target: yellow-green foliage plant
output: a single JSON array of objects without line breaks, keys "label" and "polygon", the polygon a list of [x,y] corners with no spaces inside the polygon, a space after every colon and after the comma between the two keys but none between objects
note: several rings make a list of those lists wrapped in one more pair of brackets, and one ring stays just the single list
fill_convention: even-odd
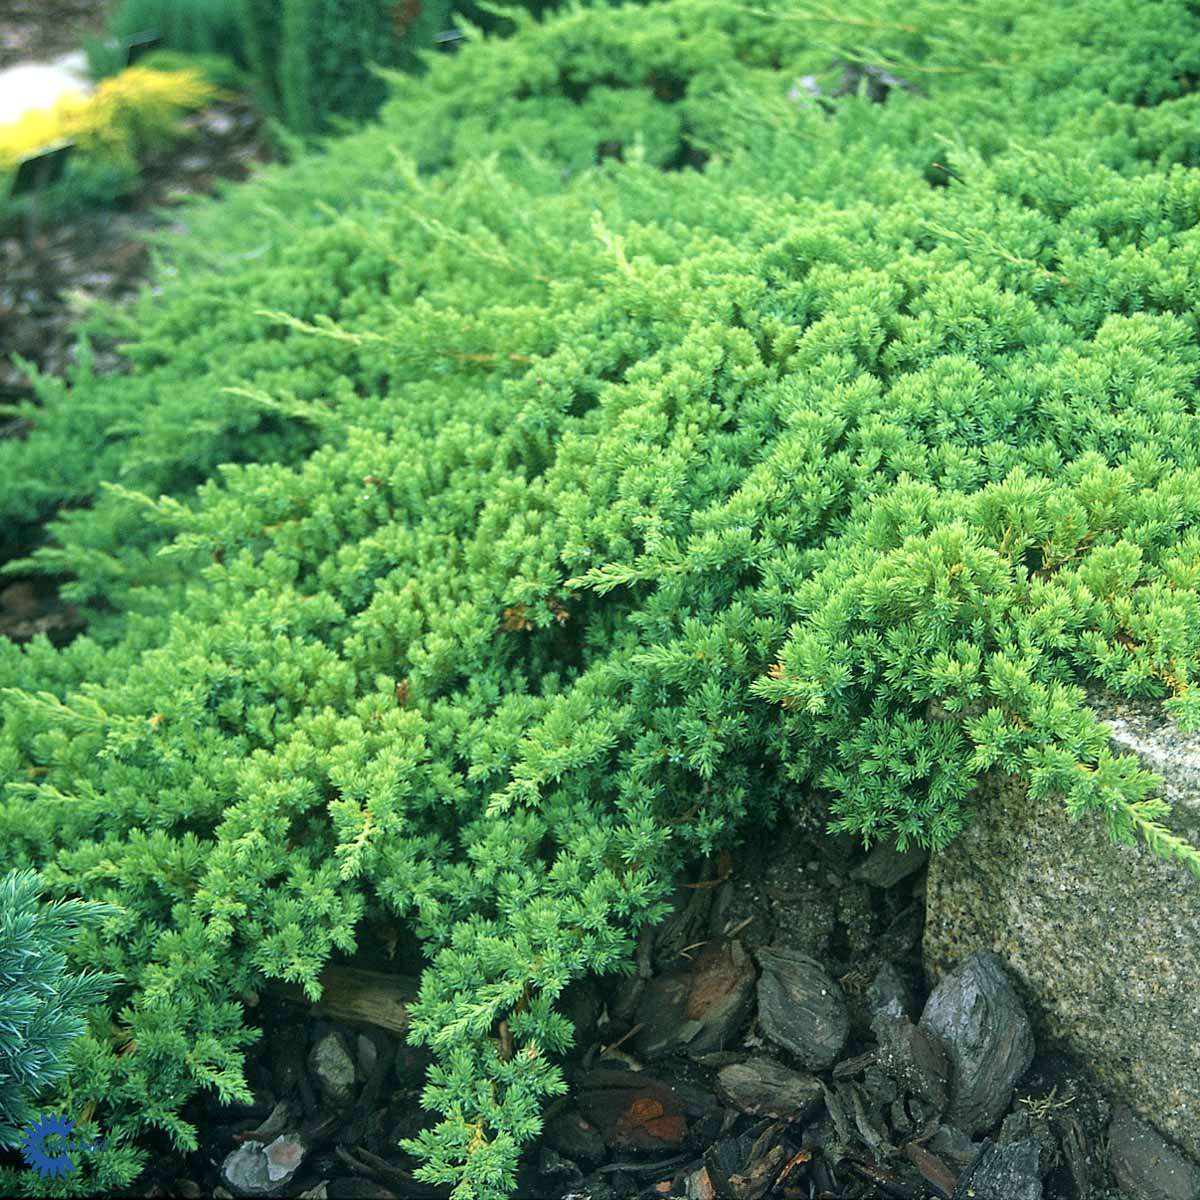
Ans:
[{"label": "yellow-green foliage plant", "polygon": [[[682,865],[789,809],[825,800],[837,829],[943,847],[969,818],[973,784],[994,766],[1010,769],[1123,840],[1136,836],[1197,870],[1200,856],[1165,833],[1153,778],[1118,756],[1084,702],[1086,685],[1160,699],[1186,728],[1200,726],[1200,421],[1197,417],[1200,19],[1186,3],[858,0],[835,11],[790,1],[669,0],[651,7],[574,9],[433,64],[425,81],[399,79],[380,124],[190,213],[190,234],[165,250],[158,292],[107,328],[127,333],[128,374],[41,379],[27,438],[0,443],[0,528],[15,549],[52,516],[46,542],[12,570],[62,573],[90,628],[69,647],[0,645],[0,867],[36,866],[53,894],[116,904],[123,912],[80,934],[71,961],[124,979],[71,1051],[70,1073],[41,1103],[89,1115],[104,1144],[59,1191],[128,1187],[152,1134],[197,1146],[183,1107],[199,1090],[246,1098],[241,1052],[258,1034],[243,997],[284,979],[317,996],[323,964],[353,951],[368,920],[404,921],[427,952],[411,1035],[434,1053],[423,1101],[432,1118],[407,1148],[461,1200],[507,1195],[574,1034],[556,1003],[570,980],[628,969],[638,928],[660,916]],[[877,103],[834,60],[877,66],[906,82]],[[3,1171],[0,1191],[37,1192],[29,1173]]]},{"label": "yellow-green foliage plant", "polygon": [[100,83],[91,95],[71,94],[61,97],[51,108],[30,110],[14,123],[0,125],[0,172],[11,171],[24,158],[63,141],[74,141],[83,157],[127,165],[165,147],[179,136],[179,117],[212,101],[217,90],[193,70],[158,71],[141,67],[132,67]]}]

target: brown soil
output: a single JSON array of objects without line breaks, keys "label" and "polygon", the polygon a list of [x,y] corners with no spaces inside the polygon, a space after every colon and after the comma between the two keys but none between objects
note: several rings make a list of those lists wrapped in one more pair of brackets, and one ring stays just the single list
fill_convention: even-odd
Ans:
[{"label": "brown soil", "polygon": [[0,69],[30,58],[41,60],[50,59],[79,49],[85,37],[98,35],[103,28],[109,5],[107,0],[5,0],[0,18]]}]

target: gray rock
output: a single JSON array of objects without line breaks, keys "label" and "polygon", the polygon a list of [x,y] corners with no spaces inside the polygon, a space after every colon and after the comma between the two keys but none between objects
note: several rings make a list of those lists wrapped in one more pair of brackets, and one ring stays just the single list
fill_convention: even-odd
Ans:
[{"label": "gray rock", "polygon": [[1004,1119],[996,1141],[1000,1145],[1016,1142],[1031,1141],[1037,1145],[1039,1154],[1038,1171],[1043,1181],[1061,1158],[1059,1142],[1045,1120],[1034,1122],[1027,1107],[1020,1107],[1008,1114]]},{"label": "gray rock", "polygon": [[235,1196],[263,1196],[271,1194],[272,1184],[268,1176],[266,1160],[261,1143],[246,1141],[225,1158],[221,1171],[221,1179]]},{"label": "gray rock", "polygon": [[236,1196],[248,1197],[277,1195],[286,1189],[303,1162],[306,1148],[300,1137],[293,1133],[281,1135],[266,1145],[256,1141],[244,1142],[226,1158],[222,1166],[221,1179]]},{"label": "gray rock", "polygon": [[549,1146],[541,1146],[537,1161],[537,1173],[542,1181],[553,1180],[556,1194],[563,1194],[576,1189],[584,1183],[584,1174],[576,1163],[564,1157]]},{"label": "gray rock", "polygon": [[369,1077],[374,1071],[378,1063],[379,1055],[378,1049],[372,1040],[363,1034],[359,1034],[356,1040],[356,1054],[358,1068],[364,1078]]},{"label": "gray rock", "polygon": [[928,95],[922,88],[889,72],[881,66],[856,62],[845,63],[840,83],[829,93],[834,97],[858,94],[864,89],[868,99],[874,103],[883,103],[892,89],[899,88],[921,96]]},{"label": "gray rock", "polygon": [[882,1014],[871,1024],[878,1041],[876,1060],[878,1067],[906,1093],[917,1096],[939,1114],[945,1111],[949,1092],[948,1085],[952,1071],[949,1056],[941,1041],[910,1022],[907,1017],[894,1017]]},{"label": "gray rock", "polygon": [[310,1052],[308,1060],[309,1069],[324,1095],[335,1105],[348,1101],[353,1092],[356,1076],[354,1060],[340,1036],[331,1031],[319,1039]]},{"label": "gray rock", "polygon": [[1150,1126],[1137,1118],[1128,1106],[1120,1105],[1114,1112],[1109,1129],[1109,1160],[1113,1175],[1119,1186],[1134,1200],[1200,1200],[1200,1169],[1190,1163],[1176,1151]]},{"label": "gray rock", "polygon": [[912,990],[896,966],[890,962],[883,962],[867,990],[867,1005],[872,1016],[884,1015],[894,1017],[911,1017],[915,1009],[915,1002]]},{"label": "gray rock", "polygon": [[264,1153],[268,1177],[272,1184],[281,1188],[287,1185],[302,1164],[307,1147],[297,1134],[282,1134],[265,1147]]},{"label": "gray rock", "polygon": [[722,1050],[731,1043],[747,1021],[753,1006],[755,976],[754,965],[738,940],[712,940],[690,966],[650,979],[639,1000],[635,1017],[642,1028],[632,1045],[635,1054],[649,1060],[683,1049],[694,1058]]},{"label": "gray rock", "polygon": [[789,1121],[804,1122],[823,1104],[823,1091],[819,1081],[813,1076],[791,1070],[769,1057],[757,1056],[744,1062],[727,1066],[718,1072],[717,1083],[719,1089],[734,1107],[747,1114],[768,1116]]},{"label": "gray rock", "polygon": [[874,846],[862,863],[851,872],[851,877],[881,889],[891,888],[924,866],[928,858],[928,852],[912,843],[902,852],[898,850],[894,840],[890,839]]},{"label": "gray rock", "polygon": [[991,1128],[1009,1106],[1016,1081],[1030,1068],[1035,1049],[1031,1026],[1020,1001],[995,954],[980,950],[940,981],[926,1002],[918,1027],[941,1040],[951,1062],[951,1084],[947,1119],[970,1135]]},{"label": "gray rock", "polygon": [[836,1062],[849,1033],[849,1019],[845,997],[841,989],[816,960],[795,951],[762,947],[755,952],[762,973],[758,985],[759,1021],[765,1036],[795,1055],[804,1066],[813,1070],[825,1069]]},{"label": "gray rock", "polygon": [[959,1168],[965,1168],[977,1160],[982,1147],[973,1141],[959,1129],[952,1125],[942,1124],[927,1144],[929,1149]]},{"label": "gray rock", "polygon": [[[688,1175],[685,1181],[685,1194],[686,1200],[714,1200],[715,1194],[707,1169],[702,1167]],[[568,1197],[563,1200],[590,1200],[590,1194],[584,1195],[573,1193]]]},{"label": "gray rock", "polygon": [[[947,849],[930,857],[923,962],[930,982],[977,948],[1000,954],[1036,1021],[1038,1038],[1060,1043],[1089,1068],[1103,1087],[1145,1115],[1186,1153],[1200,1162],[1200,1058],[1195,1049],[1200,1025],[1200,885],[1182,865],[1156,857],[1142,844],[1116,846],[1097,813],[1072,822],[1059,799],[1032,800],[1021,780],[994,773],[977,793],[971,823]],[[1200,735],[1182,733],[1153,702],[1129,703],[1094,694],[1090,705],[1110,730],[1114,752],[1135,754],[1141,767],[1163,776],[1162,794],[1174,807],[1162,823],[1194,845],[1200,845]]]},{"label": "gray rock", "polygon": [[1037,1142],[1030,1138],[999,1145],[986,1144],[975,1164],[960,1176],[954,1192],[954,1200],[1040,1200],[1044,1192],[1039,1171],[1039,1148]]},{"label": "gray rock", "polygon": [[875,1064],[870,1064],[863,1073],[863,1090],[873,1104],[881,1108],[897,1100],[899,1096],[899,1089],[894,1078]]},{"label": "gray rock", "polygon": [[551,1118],[546,1124],[543,1141],[570,1161],[591,1166],[604,1160],[606,1152],[604,1134],[575,1108]]}]

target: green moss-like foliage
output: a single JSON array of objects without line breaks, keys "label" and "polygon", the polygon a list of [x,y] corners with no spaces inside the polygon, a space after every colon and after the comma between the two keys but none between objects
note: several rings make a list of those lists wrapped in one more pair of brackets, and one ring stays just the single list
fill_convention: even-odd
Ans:
[{"label": "green moss-like foliage", "polygon": [[[254,1035],[239,997],[281,978],[315,992],[323,963],[354,948],[365,919],[405,920],[429,953],[412,1032],[436,1054],[423,1101],[437,1120],[413,1145],[427,1178],[489,1200],[508,1191],[573,1033],[554,1002],[572,978],[627,969],[636,929],[660,915],[680,866],[789,808],[827,798],[837,829],[942,847],[970,816],[974,785],[987,770],[1014,770],[1081,816],[1200,869],[1200,855],[1165,832],[1152,777],[1110,751],[1083,687],[1161,698],[1187,728],[1200,725],[1200,425],[1196,410],[1200,181],[1195,95],[1200,21],[1184,3],[980,4],[861,3],[833,18],[788,5],[675,0],[648,8],[574,10],[438,61],[423,81],[399,81],[380,124],[190,213],[188,237],[166,248],[160,285],[128,321],[130,374],[43,381],[27,438],[0,443],[0,524],[18,544],[53,510],[52,540],[20,568],[69,573],[90,632],[66,648],[0,646],[0,846],[62,893],[121,903],[124,915],[80,936],[77,961],[124,974],[113,1029],[85,1034],[62,1103],[92,1103],[113,1155],[153,1128],[194,1147],[181,1107],[199,1088],[244,1097],[240,1051]],[[833,56],[876,64],[922,89],[839,95]],[[495,1030],[504,1017],[517,1052],[502,1059]]]}]

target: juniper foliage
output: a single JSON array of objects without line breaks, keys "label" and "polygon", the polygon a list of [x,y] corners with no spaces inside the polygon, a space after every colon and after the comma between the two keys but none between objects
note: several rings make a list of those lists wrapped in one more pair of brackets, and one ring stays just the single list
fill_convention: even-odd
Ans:
[{"label": "juniper foliage", "polygon": [[221,55],[239,63],[243,62],[240,34],[235,0],[172,0],[171,4],[163,0],[120,0],[108,23],[109,33],[124,44],[138,35],[153,33],[160,35],[164,48],[199,55]]},{"label": "juniper foliage", "polygon": [[95,923],[118,912],[113,906],[72,900],[40,903],[42,886],[35,871],[14,869],[0,879],[0,1149],[14,1149],[38,1114],[34,1104],[43,1092],[66,1075],[68,1047],[84,1031],[86,1010],[101,1003],[117,978],[93,972],[68,974],[65,951],[80,926]]},{"label": "juniper foliage", "polygon": [[[127,65],[129,44],[141,35],[158,34],[165,50],[154,52],[200,58],[212,63],[220,60],[226,74],[246,65],[237,13],[237,0],[119,0],[111,9],[106,28],[106,38],[85,38],[85,50],[93,79],[101,79],[117,74]],[[148,66],[143,55],[138,62]],[[179,69],[177,63],[169,69]]]},{"label": "juniper foliage", "polygon": [[[194,1148],[181,1108],[199,1089],[245,1098],[240,1051],[255,1036],[238,997],[283,978],[316,995],[322,964],[357,947],[365,922],[402,919],[428,953],[411,1035],[435,1054],[423,1101],[433,1121],[408,1147],[462,1200],[504,1196],[573,1036],[555,1001],[573,978],[627,969],[637,929],[661,915],[680,866],[792,807],[827,802],[836,829],[940,847],[963,826],[987,771],[1019,771],[1032,789],[1200,871],[1200,854],[1167,832],[1154,778],[1109,751],[1084,689],[1160,698],[1186,729],[1200,725],[1200,485],[1196,75],[1200,20],[1185,3],[1036,5],[861,2],[836,15],[793,5],[670,0],[657,6],[571,10],[437,61],[424,81],[397,80],[380,124],[191,212],[186,239],[165,245],[160,292],[124,317],[130,374],[43,379],[28,438],[0,443],[0,525],[22,541],[53,511],[49,540],[15,569],[67,573],[90,632],[67,647],[0,645],[0,843],[14,860],[37,862],[53,890],[123,905],[124,915],[80,936],[75,959],[124,976],[113,1027],[84,1034],[63,1097],[93,1103],[117,1154],[152,1128]],[[877,65],[921,90],[843,91],[847,61]],[[498,1020],[506,1020],[515,1055],[499,1053]],[[136,1172],[100,1151],[97,1170]]]},{"label": "juniper foliage", "polygon": [[450,0],[237,0],[246,53],[263,99],[296,134],[307,137],[327,132],[335,119],[358,121],[375,116],[385,97],[387,88],[373,69],[386,66],[420,72],[422,65],[416,51],[432,47],[434,35],[450,24]]}]

